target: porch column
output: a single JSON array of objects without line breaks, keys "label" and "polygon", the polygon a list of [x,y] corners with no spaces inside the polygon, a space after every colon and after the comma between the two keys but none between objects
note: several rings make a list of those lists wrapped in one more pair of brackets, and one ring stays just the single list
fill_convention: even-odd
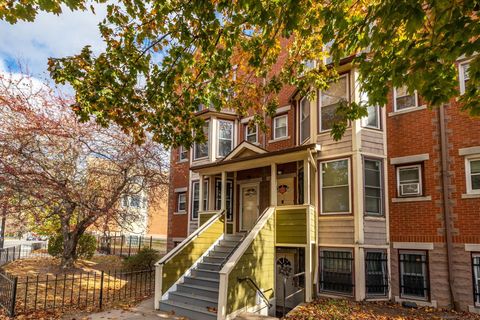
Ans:
[{"label": "porch column", "polygon": [[304,204],[307,205],[311,204],[311,192],[310,188],[311,184],[311,166],[310,162],[308,158],[307,158],[303,160],[304,168],[304,177],[303,181],[304,197],[303,195],[304,200]]},{"label": "porch column", "polygon": [[205,176],[201,175],[199,177],[199,212],[203,212],[206,208],[204,208],[204,177]]},{"label": "porch column", "polygon": [[273,206],[277,206],[277,165],[276,163],[272,163],[271,166],[271,175],[270,180],[271,184],[270,197],[270,205]]}]

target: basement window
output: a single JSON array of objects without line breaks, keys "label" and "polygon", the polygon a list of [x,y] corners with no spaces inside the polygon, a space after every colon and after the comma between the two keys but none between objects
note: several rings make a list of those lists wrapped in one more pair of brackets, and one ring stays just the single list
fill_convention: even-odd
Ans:
[{"label": "basement window", "polygon": [[402,297],[407,297],[423,299],[428,299],[429,288],[427,251],[400,251],[399,255],[400,269],[400,292]]},{"label": "basement window", "polygon": [[352,295],[354,286],[353,281],[353,259],[351,251],[343,251],[323,250],[320,251],[320,287],[321,291],[332,292],[343,294]]},{"label": "basement window", "polygon": [[383,297],[387,296],[389,287],[388,285],[387,258],[387,253],[384,251],[367,251],[365,259],[365,271],[366,291],[367,297],[376,297],[380,296]]},{"label": "basement window", "polygon": [[480,254],[474,254],[472,258],[473,278],[474,284],[473,282],[474,294],[474,298],[475,304],[476,306],[480,306]]}]

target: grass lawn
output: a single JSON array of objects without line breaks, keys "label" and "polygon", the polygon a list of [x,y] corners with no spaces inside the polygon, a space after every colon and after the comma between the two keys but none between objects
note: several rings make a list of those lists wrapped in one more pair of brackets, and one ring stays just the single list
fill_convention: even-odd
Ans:
[{"label": "grass lawn", "polygon": [[430,320],[439,319],[462,320],[480,320],[480,315],[468,313],[459,313],[455,312],[430,308],[422,308],[412,309],[401,307],[400,305],[389,302],[356,302],[343,299],[320,299],[303,306],[299,306],[288,316],[284,319],[293,320],[312,320],[316,319],[329,320],[368,320],[420,320],[426,319]]}]

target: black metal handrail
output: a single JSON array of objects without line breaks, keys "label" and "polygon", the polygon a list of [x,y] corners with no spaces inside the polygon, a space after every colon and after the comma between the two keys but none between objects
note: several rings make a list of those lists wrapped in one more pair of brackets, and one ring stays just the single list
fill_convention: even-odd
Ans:
[{"label": "black metal handrail", "polygon": [[[244,278],[238,277],[237,279],[240,283],[246,281],[253,285],[257,292],[259,292],[261,296],[264,301],[269,307],[270,308],[273,306],[269,301],[267,297],[266,297],[264,293],[259,287],[255,281],[249,277],[242,277]],[[264,292],[266,292],[274,289],[269,289]]]}]

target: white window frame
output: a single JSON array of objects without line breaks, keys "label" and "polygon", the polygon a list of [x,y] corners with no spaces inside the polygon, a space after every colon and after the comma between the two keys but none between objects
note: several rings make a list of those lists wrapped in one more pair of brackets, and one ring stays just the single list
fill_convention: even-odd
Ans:
[{"label": "white window frame", "polygon": [[474,161],[480,161],[480,155],[472,155],[474,156],[465,157],[465,168],[466,180],[467,194],[480,194],[480,189],[472,189],[471,176],[472,175],[471,170],[471,162]]},{"label": "white window frame", "polygon": [[[351,214],[352,210],[352,200],[351,169],[350,158],[341,158],[339,159],[335,159],[331,160],[323,161],[320,162],[320,168],[319,172],[320,178],[319,177],[320,185],[320,189],[319,187],[320,192],[319,196],[320,200],[320,214],[325,215],[338,215]],[[342,161],[347,159],[348,181],[348,193],[349,191],[348,200],[349,201],[348,208],[349,206],[348,211],[344,212],[328,212],[324,213],[323,210],[323,171],[322,173],[323,164],[326,163]]]},{"label": "white window frame", "polygon": [[402,96],[398,96],[397,93],[397,87],[394,87],[393,92],[394,101],[393,99],[394,105],[394,112],[400,112],[405,110],[409,110],[420,107],[419,106],[418,95],[417,90],[414,90],[415,106],[406,108],[400,109],[397,108],[397,97],[403,97],[407,95]]},{"label": "white window frame", "polygon": [[[255,123],[253,128],[255,128],[255,132],[254,134],[250,133],[249,135],[248,130],[249,130],[249,126],[247,123],[245,126],[245,141],[256,144],[257,142],[258,144],[258,124]],[[248,137],[255,135],[255,141],[253,142],[248,140]]]},{"label": "white window frame", "polygon": [[[184,213],[186,212],[187,204],[187,197],[186,192],[179,192],[177,196],[177,208],[176,212],[179,213]],[[181,203],[180,199],[182,195],[184,199],[183,204],[184,202],[184,208],[182,211],[180,208],[180,203]]]},{"label": "white window frame", "polygon": [[[307,97],[303,97],[299,102],[299,141],[301,145],[311,138],[311,120],[310,120],[312,115],[311,112],[311,101],[309,101]],[[303,111],[302,107],[302,103],[304,100],[308,100],[308,105],[310,109],[309,112],[308,118],[309,131],[307,136],[302,139],[302,128],[303,130],[304,121],[308,119],[303,119],[302,120],[302,115]]]},{"label": "white window frame", "polygon": [[[377,125],[375,126],[370,125],[367,123],[368,119],[368,115],[362,118],[362,119],[361,123],[363,127],[372,129],[381,130],[381,122],[382,124],[381,117],[381,110],[380,106],[376,105],[374,106],[367,106],[367,111],[368,113],[368,108],[374,108],[375,111],[377,115]],[[366,99],[366,93],[362,92],[360,94],[360,101],[368,103],[368,96]]]},{"label": "white window frame", "polygon": [[[186,148],[185,150],[183,146],[180,146],[178,150],[179,154],[179,161],[177,162],[183,162],[188,160],[188,151]],[[183,155],[185,152],[185,157],[182,157],[182,153]]]},{"label": "white window frame", "polygon": [[[230,149],[229,153],[233,150],[234,146],[235,132],[235,125],[233,121],[229,120],[222,119],[218,119],[217,122],[217,137],[216,152],[217,158],[222,158],[226,156],[227,155],[220,155],[220,140],[222,140],[226,141],[230,140]],[[231,139],[227,139],[223,138],[220,137],[220,122],[225,122],[230,124],[231,126]]]},{"label": "white window frame", "polygon": [[[473,268],[473,272],[472,277],[474,282],[473,285],[478,284],[478,291],[476,292],[480,292],[480,270]],[[480,307],[480,297],[475,297],[474,295],[474,303],[476,307]],[[480,261],[480,253],[473,253],[472,256],[472,265],[474,261],[474,259],[479,259]]]},{"label": "white window frame", "polygon": [[[363,169],[364,181],[363,185],[364,191],[364,214],[367,216],[379,217],[383,217],[385,215],[384,204],[385,198],[384,200],[385,195],[384,197],[383,166],[383,161],[380,159],[371,158],[365,157],[363,160]],[[369,212],[367,211],[366,206],[366,187],[367,189],[366,182],[366,169],[365,162],[367,161],[371,161],[378,162],[380,165],[379,171],[380,187],[380,211],[379,213]]]},{"label": "white window frame", "polygon": [[[288,114],[284,114],[284,115],[275,116],[273,119],[273,140],[277,140],[287,138],[288,136]],[[286,128],[284,136],[277,137],[276,134],[276,129],[282,127],[277,127],[276,123],[280,118],[285,118],[285,128]]]},{"label": "white window frame", "polygon": [[470,65],[470,60],[469,60],[461,63],[460,63],[458,68],[459,70],[459,82],[460,94],[464,95],[463,94],[465,93],[466,89],[465,83],[467,79],[466,80],[465,73],[465,67]]},{"label": "white window frame", "polygon": [[[396,169],[397,190],[398,197],[405,198],[415,197],[419,197],[423,195],[423,191],[422,170],[422,166],[419,164],[414,164],[416,165],[412,165],[398,166]],[[419,193],[416,195],[402,195],[401,191],[400,174],[400,170],[403,169],[408,169],[411,168],[418,168],[419,174]]]},{"label": "white window frame", "polygon": [[[323,133],[331,131],[333,129],[323,129],[322,126],[322,108],[324,107],[322,103],[322,97],[323,91],[319,91],[319,101],[318,106],[319,104],[318,117],[319,121],[318,122],[319,132]],[[345,74],[340,75],[337,81],[341,81],[339,80],[346,77],[346,98],[347,102],[350,102],[350,80],[349,73],[345,73]],[[326,107],[330,106],[332,105],[326,105],[328,106]]]},{"label": "white window frame", "polygon": [[199,160],[206,159],[209,157],[210,151],[210,137],[211,133],[210,128],[210,120],[206,120],[208,121],[205,121],[205,127],[208,127],[207,134],[207,139],[205,143],[206,144],[207,144],[207,156],[197,157],[196,150],[197,143],[195,142],[193,146],[193,160],[195,161]]}]

